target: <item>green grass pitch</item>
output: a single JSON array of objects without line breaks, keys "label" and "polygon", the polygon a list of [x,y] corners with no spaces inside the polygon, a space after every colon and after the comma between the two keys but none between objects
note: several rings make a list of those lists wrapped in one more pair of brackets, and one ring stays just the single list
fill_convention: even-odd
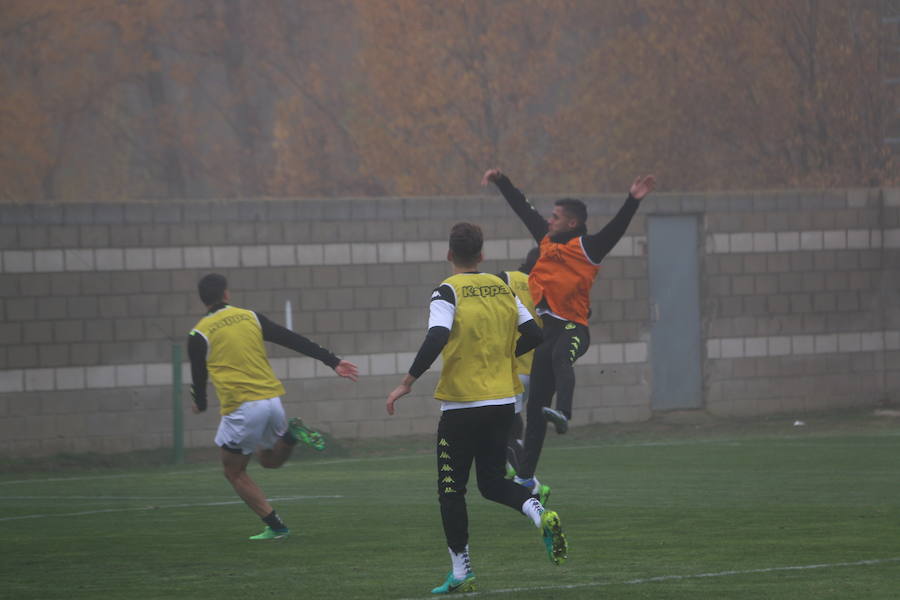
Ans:
[{"label": "green grass pitch", "polygon": [[[480,498],[473,476],[469,486],[470,550],[478,582],[477,598],[739,599],[900,599],[900,420],[834,415],[808,419],[806,427],[792,427],[789,418],[708,426],[586,427],[560,437],[550,432],[538,475],[554,488],[549,505],[560,513],[570,543],[569,562],[557,568],[548,560],[538,531],[523,515]],[[430,589],[442,582],[450,564],[440,525],[430,439],[360,444],[341,457],[303,455],[279,470],[250,469],[293,532],[284,542],[250,542],[245,538],[262,530],[263,525],[235,496],[216,463],[206,459],[182,466],[149,466],[9,472],[0,476],[1,596],[15,599],[138,598],[238,598],[393,599],[428,598]]]}]

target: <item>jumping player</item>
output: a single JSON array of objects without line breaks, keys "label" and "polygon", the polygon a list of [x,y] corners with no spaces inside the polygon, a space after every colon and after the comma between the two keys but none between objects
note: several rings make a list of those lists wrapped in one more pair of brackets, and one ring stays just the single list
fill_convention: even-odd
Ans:
[{"label": "jumping player", "polygon": [[[521,219],[540,247],[540,255],[529,276],[529,287],[543,325],[544,341],[535,351],[528,398],[524,456],[517,481],[535,491],[541,486],[534,476],[546,433],[546,421],[550,420],[559,434],[566,433],[571,416],[575,381],[574,363],[587,350],[590,340],[588,321],[590,310],[590,291],[602,260],[623,236],[642,199],[655,188],[655,177],[651,175],[638,177],[631,186],[628,198],[613,219],[597,233],[588,234],[586,229],[587,209],[582,201],[571,198],[558,199],[549,218],[543,219],[525,197],[499,169],[489,169],[483,176],[481,185],[495,184],[517,216]],[[550,407],[554,392],[556,396],[556,409]]]}]

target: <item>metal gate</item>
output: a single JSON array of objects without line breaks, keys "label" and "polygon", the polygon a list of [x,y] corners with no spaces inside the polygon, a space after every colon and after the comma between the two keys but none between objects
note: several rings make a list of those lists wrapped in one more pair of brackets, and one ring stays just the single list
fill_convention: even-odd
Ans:
[{"label": "metal gate", "polygon": [[649,272],[652,319],[650,355],[653,379],[651,408],[658,411],[701,408],[703,402],[701,374],[701,337],[699,299],[698,236],[698,219],[694,216],[652,216],[648,216]]}]

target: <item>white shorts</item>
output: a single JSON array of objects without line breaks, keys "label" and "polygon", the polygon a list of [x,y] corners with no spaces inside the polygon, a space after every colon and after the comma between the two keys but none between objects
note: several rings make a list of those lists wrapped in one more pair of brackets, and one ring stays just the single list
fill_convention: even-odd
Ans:
[{"label": "white shorts", "polygon": [[522,410],[527,399],[530,380],[530,375],[523,374],[519,374],[518,377],[523,386],[523,392],[516,395],[515,412],[517,414],[521,413]]},{"label": "white shorts", "polygon": [[273,398],[242,403],[236,410],[226,415],[222,415],[215,438],[215,445],[231,450],[240,450],[243,455],[252,454],[257,448],[270,449],[287,430],[287,419],[280,398]]}]

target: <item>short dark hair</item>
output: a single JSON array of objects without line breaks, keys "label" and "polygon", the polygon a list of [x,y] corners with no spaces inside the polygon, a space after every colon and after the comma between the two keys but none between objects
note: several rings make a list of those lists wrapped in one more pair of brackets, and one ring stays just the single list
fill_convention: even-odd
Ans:
[{"label": "short dark hair", "polygon": [[573,198],[562,198],[555,202],[555,206],[561,206],[568,215],[577,220],[579,225],[585,225],[587,218],[587,209],[585,204],[580,200]]},{"label": "short dark hair", "polygon": [[466,222],[460,222],[453,226],[450,233],[449,243],[449,247],[453,254],[454,262],[463,265],[471,265],[477,262],[483,246],[483,234],[481,228],[477,225]]},{"label": "short dark hair", "polygon": [[210,273],[201,278],[198,284],[198,290],[201,301],[207,306],[211,306],[215,304],[223,301],[225,292],[227,288],[227,280],[223,275],[216,273]]}]

